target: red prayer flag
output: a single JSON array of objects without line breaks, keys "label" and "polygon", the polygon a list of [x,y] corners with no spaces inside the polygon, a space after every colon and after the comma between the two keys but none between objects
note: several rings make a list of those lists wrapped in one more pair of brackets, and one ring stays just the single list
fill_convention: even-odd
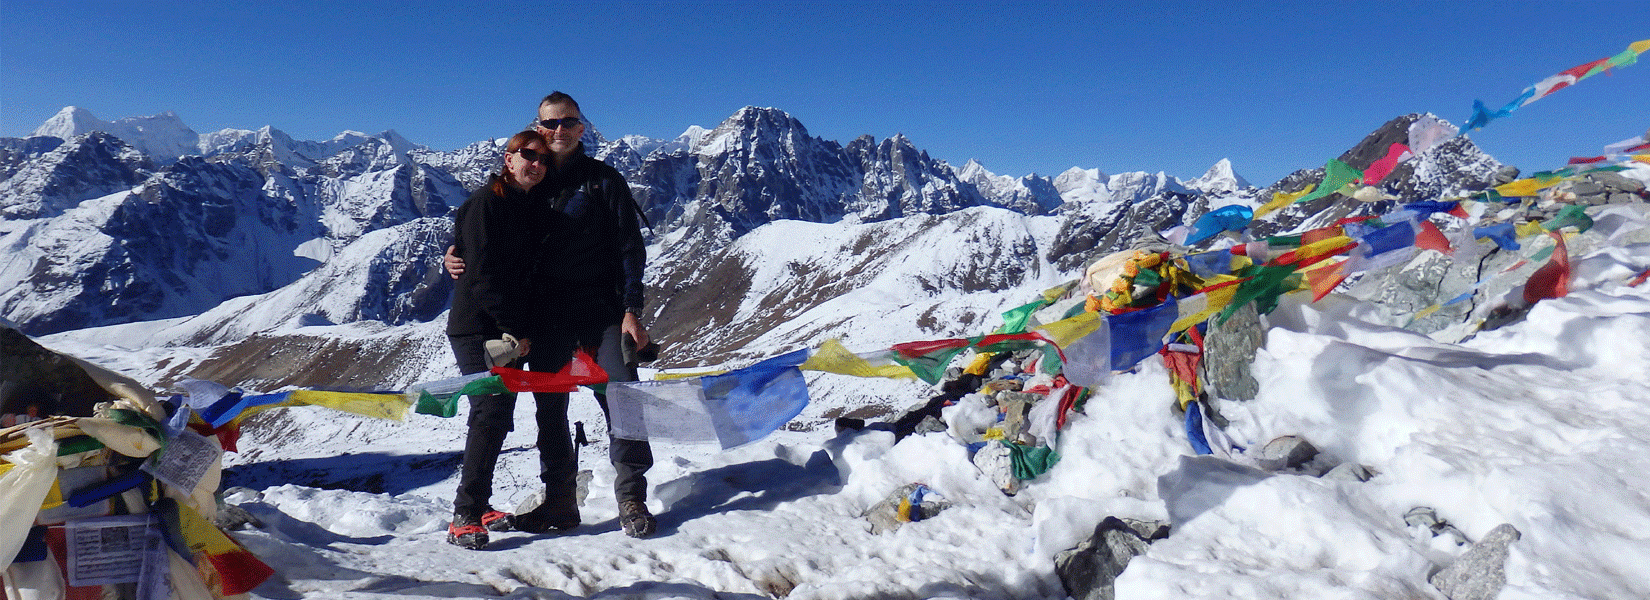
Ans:
[{"label": "red prayer flag", "polygon": [[503,367],[495,367],[490,371],[499,377],[507,389],[514,392],[572,392],[578,385],[589,385],[608,382],[608,375],[587,352],[581,349],[574,352],[572,360],[559,371],[552,373],[527,371]]},{"label": "red prayer flag", "polygon": [[1309,285],[1313,292],[1313,301],[1317,302],[1338,286],[1347,276],[1344,271],[1345,261],[1338,264],[1325,268],[1307,271],[1306,276]]},{"label": "red prayer flag", "polygon": [[205,558],[219,578],[217,582],[224,596],[231,596],[249,593],[274,574],[273,569],[250,552],[243,549],[217,554],[207,554]]},{"label": "red prayer flag", "polygon": [[1372,185],[1378,183],[1393,171],[1403,154],[1409,152],[1409,148],[1401,143],[1393,143],[1385,156],[1374,163],[1367,169],[1361,182],[1367,185]]},{"label": "red prayer flag", "polygon": [[1304,246],[1327,239],[1340,236],[1345,234],[1344,228],[1338,225],[1333,225],[1304,232],[1301,236],[1301,244]]},{"label": "red prayer flag", "polygon": [[1445,254],[1452,254],[1453,252],[1446,237],[1431,221],[1423,220],[1420,224],[1420,230],[1416,236],[1415,246],[1419,248],[1435,250]]},{"label": "red prayer flag", "polygon": [[1379,217],[1379,215],[1366,215],[1366,216],[1342,218],[1335,223],[1339,225],[1343,226],[1348,224],[1357,223]]},{"label": "red prayer flag", "polygon": [[1570,269],[1566,245],[1561,234],[1553,232],[1549,234],[1556,239],[1556,246],[1548,262],[1534,272],[1525,287],[1523,296],[1526,302],[1533,304],[1543,299],[1561,297],[1567,295]]}]

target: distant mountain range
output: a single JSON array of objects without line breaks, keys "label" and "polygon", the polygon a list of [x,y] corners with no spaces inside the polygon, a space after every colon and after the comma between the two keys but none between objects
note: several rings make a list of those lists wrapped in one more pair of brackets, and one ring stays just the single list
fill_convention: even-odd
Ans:
[{"label": "distant mountain range", "polygon": [[[172,113],[107,122],[69,106],[26,138],[0,138],[0,316],[33,335],[78,331],[153,346],[212,348],[212,355],[172,363],[165,377],[198,376],[259,385],[321,385],[341,372],[318,367],[348,355],[349,379],[373,387],[403,385],[451,367],[438,326],[452,290],[438,258],[450,239],[451,213],[501,162],[501,140],[484,140],[452,152],[432,151],[394,133],[345,133],[327,142],[297,141],[271,127],[196,134]],[[1254,188],[1223,159],[1199,177],[1184,181],[1163,173],[1107,173],[1076,167],[1052,178],[999,176],[973,161],[959,168],[934,159],[900,135],[879,141],[866,135],[844,144],[812,137],[798,120],[778,109],[746,107],[709,130],[693,127],[673,141],[586,133],[586,151],[623,171],[652,225],[648,278],[652,329],[668,342],[664,364],[705,364],[760,356],[837,337],[873,346],[919,334],[938,337],[976,333],[1001,310],[1066,279],[1090,258],[1152,240],[1222,205],[1253,206],[1321,179],[1322,168],[1301,170],[1266,188]],[[1455,136],[1408,161],[1379,184],[1391,198],[1371,203],[1335,195],[1275,212],[1261,228],[1282,232],[1332,218],[1382,211],[1399,202],[1483,188],[1515,173]],[[1430,115],[1405,115],[1381,126],[1339,158],[1364,169]]]}]

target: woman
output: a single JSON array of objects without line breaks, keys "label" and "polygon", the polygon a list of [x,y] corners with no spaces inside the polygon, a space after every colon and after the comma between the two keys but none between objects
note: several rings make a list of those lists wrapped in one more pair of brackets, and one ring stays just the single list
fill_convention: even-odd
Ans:
[{"label": "woman", "polygon": [[[534,332],[529,313],[529,279],[537,236],[533,225],[534,204],[528,193],[543,180],[552,157],[547,140],[536,131],[523,131],[507,140],[502,169],[460,207],[455,220],[455,252],[465,259],[467,268],[455,284],[447,331],[460,371],[465,375],[488,370],[494,357],[489,355],[489,340],[496,350],[514,350],[515,356],[528,357]],[[488,545],[488,530],[512,530],[510,515],[490,508],[493,474],[506,434],[512,430],[516,393],[470,396],[471,410],[452,522],[449,528],[449,542],[468,549],[480,549]],[[546,407],[539,406],[541,438],[545,429]],[[507,353],[497,357],[503,365],[515,359]]]}]

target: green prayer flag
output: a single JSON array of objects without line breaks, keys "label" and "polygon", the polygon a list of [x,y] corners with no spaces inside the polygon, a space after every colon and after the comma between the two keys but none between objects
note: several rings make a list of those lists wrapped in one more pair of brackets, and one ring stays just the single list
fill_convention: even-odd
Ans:
[{"label": "green prayer flag", "polygon": [[445,418],[450,418],[456,415],[458,394],[449,394],[438,397],[431,394],[427,391],[420,391],[420,397],[415,409],[417,414],[425,414]]},{"label": "green prayer flag", "polygon": [[1031,316],[1034,312],[1049,304],[1046,300],[1040,299],[1039,300],[1010,310],[1002,313],[1004,324],[996,330],[996,333],[1011,334],[1024,332]]},{"label": "green prayer flag", "polygon": [[469,382],[456,392],[439,396],[433,395],[426,390],[422,390],[414,412],[446,418],[456,416],[458,397],[464,395],[486,395],[512,393],[505,385],[501,377],[495,375]]},{"label": "green prayer flag", "polygon": [[1294,265],[1262,266],[1255,275],[1239,284],[1239,288],[1231,301],[1219,316],[1219,323],[1223,324],[1240,308],[1251,301],[1255,302],[1257,311],[1262,314],[1267,314],[1276,308],[1279,296],[1299,286],[1289,283],[1290,277],[1296,275]]},{"label": "green prayer flag", "polygon": [[1053,467],[1060,459],[1059,454],[1045,446],[1030,447],[1015,443],[1001,442],[1010,449],[1014,478],[1024,481],[1033,480]]},{"label": "green prayer flag", "polygon": [[1312,193],[1296,200],[1296,204],[1307,202],[1325,197],[1337,192],[1345,186],[1362,178],[1362,172],[1336,159],[1330,159],[1325,166],[1325,176],[1321,183]]},{"label": "green prayer flag", "polygon": [[1569,205],[1564,208],[1552,219],[1542,223],[1542,227],[1549,231],[1556,231],[1568,226],[1578,227],[1578,232],[1585,232],[1593,226],[1594,222],[1585,212],[1585,208],[1578,205]]}]

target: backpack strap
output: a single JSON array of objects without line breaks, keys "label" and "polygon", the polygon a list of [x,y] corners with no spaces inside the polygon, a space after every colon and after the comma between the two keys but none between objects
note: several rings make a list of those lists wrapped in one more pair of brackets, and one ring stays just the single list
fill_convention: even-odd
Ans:
[{"label": "backpack strap", "polygon": [[[655,233],[642,208],[632,195],[630,198],[630,202],[633,213],[644,226],[648,228],[649,233]],[[596,196],[594,192],[604,191],[605,181],[597,180],[585,182],[585,192],[592,197],[605,197],[603,196]],[[614,210],[616,214],[623,209],[622,207],[616,206],[609,207]],[[595,186],[594,190],[591,186]]]}]

